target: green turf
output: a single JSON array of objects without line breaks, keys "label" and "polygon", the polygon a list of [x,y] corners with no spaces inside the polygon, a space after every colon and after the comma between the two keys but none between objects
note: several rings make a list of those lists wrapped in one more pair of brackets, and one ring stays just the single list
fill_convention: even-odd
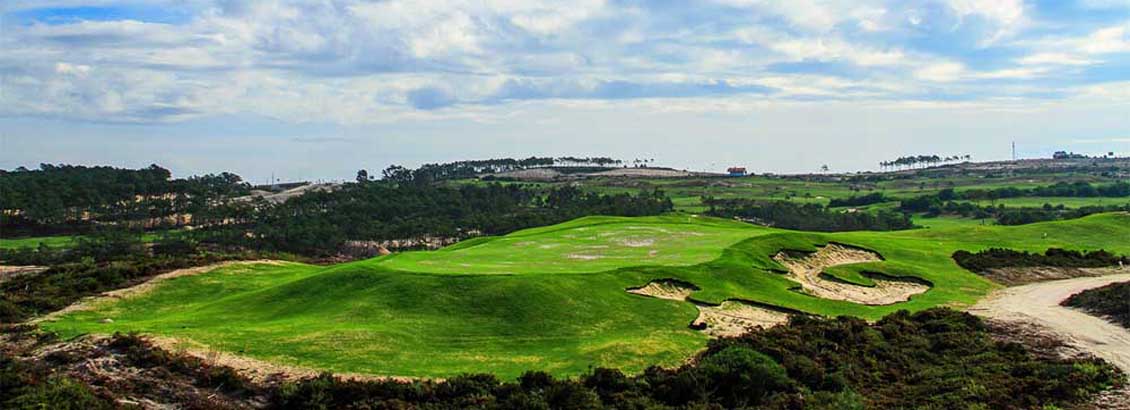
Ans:
[{"label": "green turf", "polygon": [[43,236],[41,237],[7,238],[0,238],[0,249],[37,248],[41,243],[51,247],[65,247],[70,245],[75,241],[75,236]]},{"label": "green turf", "polygon": [[[177,337],[212,348],[283,363],[336,371],[388,375],[445,377],[467,372],[490,372],[510,378],[532,368],[560,375],[576,375],[591,366],[612,366],[636,373],[651,364],[676,365],[705,346],[706,337],[686,327],[697,314],[691,303],[655,299],[629,294],[624,289],[671,277],[700,286],[691,298],[712,303],[738,298],[821,315],[853,315],[874,319],[898,309],[917,310],[940,305],[961,306],[971,304],[997,286],[957,266],[949,256],[957,249],[974,251],[994,246],[1039,251],[1051,246],[1130,253],[1130,214],[1103,214],[1080,219],[1012,227],[952,223],[912,231],[821,234],[778,230],[705,217],[585,218],[558,225],[527,230],[496,238],[482,238],[436,252],[416,252],[325,267],[291,263],[280,266],[232,267],[170,280],[145,295],[112,302],[91,311],[70,314],[42,326],[64,336],[121,331],[137,331]],[[838,267],[827,272],[851,283],[870,284],[865,272],[878,272],[893,276],[914,276],[933,283],[933,289],[902,304],[870,306],[813,297],[792,290],[796,284],[775,271],[783,268],[769,257],[782,249],[809,250],[831,241],[878,251],[886,261]],[[568,255],[581,252],[602,257],[579,260]]]}]

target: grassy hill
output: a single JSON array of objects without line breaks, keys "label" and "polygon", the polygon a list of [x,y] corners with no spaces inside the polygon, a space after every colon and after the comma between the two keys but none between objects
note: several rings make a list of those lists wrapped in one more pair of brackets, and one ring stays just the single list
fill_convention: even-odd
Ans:
[{"label": "grassy hill", "polygon": [[[385,375],[445,377],[467,372],[489,372],[510,378],[532,368],[566,376],[581,373],[591,366],[608,366],[636,372],[652,364],[677,365],[705,345],[707,337],[687,326],[698,315],[692,303],[643,297],[624,291],[660,279],[678,279],[698,286],[690,298],[706,304],[735,299],[822,315],[848,314],[873,319],[899,309],[920,310],[937,305],[968,305],[997,286],[957,266],[949,256],[958,249],[976,251],[992,246],[1038,251],[1051,247],[1129,252],[1130,214],[1104,214],[1074,220],[1012,227],[955,225],[908,231],[820,234],[786,231],[704,217],[674,216],[639,218],[591,217],[494,238],[478,238],[435,252],[411,252],[327,267],[298,264],[235,266],[169,280],[144,295],[99,304],[94,310],[69,314],[42,325],[65,336],[133,330],[173,337],[198,345],[282,363],[336,371]],[[795,291],[797,284],[780,273],[785,268],[770,257],[782,250],[813,251],[830,241],[880,253],[884,261],[840,266],[825,272],[849,283],[871,284],[864,272],[917,277],[932,284],[932,289],[903,303],[875,306],[819,298]]]}]

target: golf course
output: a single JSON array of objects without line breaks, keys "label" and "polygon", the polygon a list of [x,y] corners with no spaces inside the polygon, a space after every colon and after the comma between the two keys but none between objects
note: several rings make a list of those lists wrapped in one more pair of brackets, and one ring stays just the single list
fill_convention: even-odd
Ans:
[{"label": "golf course", "polygon": [[[690,325],[700,310],[730,302],[787,315],[856,316],[872,320],[901,309],[916,311],[936,306],[965,307],[1000,286],[958,266],[950,256],[957,250],[979,251],[993,246],[1040,252],[1050,247],[1130,253],[1130,213],[1105,213],[1077,219],[1012,226],[957,224],[890,232],[809,233],[771,228],[731,220],[678,213],[648,217],[584,217],[560,224],[517,231],[504,236],[475,238],[435,251],[406,252],[329,266],[285,262],[232,264],[193,275],[178,275],[119,298],[100,298],[41,322],[42,327],[64,337],[132,331],[175,340],[187,348],[219,351],[287,366],[367,375],[442,378],[470,372],[484,372],[510,378],[532,369],[564,376],[581,374],[591,367],[613,367],[636,373],[651,365],[676,366],[704,348],[711,335]],[[682,284],[687,300],[628,292],[655,282]],[[895,295],[898,302],[864,303],[870,290],[891,284],[917,290]],[[828,289],[845,289],[861,297],[838,296]]]}]

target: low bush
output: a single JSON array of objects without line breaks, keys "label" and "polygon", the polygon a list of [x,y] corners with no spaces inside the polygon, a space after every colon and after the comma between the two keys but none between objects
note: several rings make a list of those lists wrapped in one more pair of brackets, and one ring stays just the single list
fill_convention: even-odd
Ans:
[{"label": "low bush", "polygon": [[995,340],[978,317],[947,309],[934,309],[912,314],[904,311],[892,314],[873,324],[853,318],[828,319],[797,317],[789,325],[713,341],[695,361],[676,369],[653,367],[634,377],[613,369],[595,369],[576,379],[558,379],[541,372],[528,372],[513,382],[503,382],[490,375],[463,375],[443,381],[361,381],[340,379],[328,374],[282,385],[273,392],[270,407],[282,409],[324,408],[533,409],[714,409],[737,408],[766,409],[808,409],[983,408],[1006,409],[1053,408],[1083,401],[1097,392],[1123,382],[1124,376],[1115,368],[1099,360],[1046,359],[1028,352],[1022,345]]},{"label": "low bush", "polygon": [[973,272],[983,272],[995,268],[1020,267],[1053,267],[1076,268],[1094,268],[1116,266],[1120,264],[1130,264],[1130,257],[1125,257],[1112,254],[1104,250],[1088,251],[1079,251],[1050,248],[1043,254],[999,248],[991,248],[975,253],[961,250],[954,253],[953,258],[958,265]]},{"label": "low bush", "polygon": [[1126,328],[1130,329],[1130,282],[1121,282],[1094,289],[1090,289],[1073,295],[1062,302],[1062,305],[1079,308],[1092,314],[1106,318],[1117,323]]}]

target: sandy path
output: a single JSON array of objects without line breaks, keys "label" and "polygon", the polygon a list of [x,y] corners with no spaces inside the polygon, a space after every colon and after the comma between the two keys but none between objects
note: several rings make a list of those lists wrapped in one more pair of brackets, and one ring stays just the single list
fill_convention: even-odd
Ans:
[{"label": "sandy path", "polygon": [[1020,321],[1038,324],[1061,337],[1069,344],[1106,360],[1130,373],[1130,330],[1079,310],[1063,307],[1058,304],[1073,294],[1089,289],[1104,286],[1112,283],[1130,281],[1130,273],[1119,273],[1105,276],[1077,278],[1036,283],[999,290],[969,309],[970,313],[989,318],[1007,321]]}]

